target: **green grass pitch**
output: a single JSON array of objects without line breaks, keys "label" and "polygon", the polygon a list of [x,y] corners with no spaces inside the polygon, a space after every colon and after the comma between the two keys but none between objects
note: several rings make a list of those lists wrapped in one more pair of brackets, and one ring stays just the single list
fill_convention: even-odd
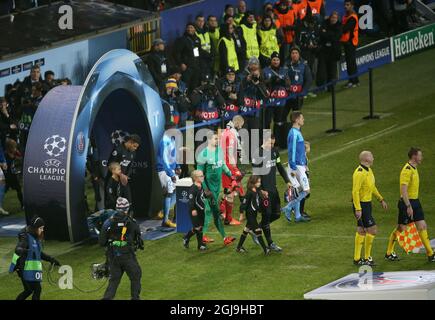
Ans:
[{"label": "green grass pitch", "polygon": [[[383,117],[379,120],[363,121],[362,117],[368,114],[368,77],[363,75],[359,89],[339,90],[337,97],[338,127],[344,130],[341,134],[329,135],[323,133],[331,127],[330,97],[327,93],[306,101],[304,108],[306,122],[303,132],[312,145],[310,160],[312,195],[305,207],[314,219],[310,223],[300,224],[288,223],[284,217],[272,224],[272,232],[275,242],[283,247],[283,253],[265,257],[248,237],[246,244],[248,254],[240,255],[234,251],[234,246],[224,247],[217,232],[212,234],[217,241],[209,246],[208,252],[200,253],[194,248],[187,250],[182,247],[181,235],[172,235],[162,240],[145,242],[145,251],[138,251],[138,258],[143,270],[141,298],[146,299],[303,299],[303,294],[325,284],[358,270],[352,265],[355,224],[351,208],[351,180],[353,171],[358,163],[357,156],[362,149],[372,150],[375,157],[374,170],[378,188],[390,206],[388,212],[383,212],[378,204],[374,204],[374,213],[379,229],[373,248],[373,256],[378,265],[374,271],[433,270],[435,266],[428,263],[424,255],[405,255],[400,248],[396,248],[401,258],[400,262],[392,264],[383,260],[389,235],[397,221],[397,203],[399,192],[399,173],[406,160],[406,154],[410,146],[420,146],[424,153],[423,165],[419,167],[421,200],[429,227],[429,235],[435,238],[435,185],[433,177],[435,171],[435,50],[433,49],[374,71],[375,97],[375,111]],[[103,250],[95,244],[73,247],[68,243],[47,241],[44,248],[47,252],[56,256],[61,262],[73,266],[75,285],[84,290],[93,290],[99,288],[103,282],[90,279],[90,263],[104,261]],[[16,241],[12,238],[0,238],[0,299],[14,299],[22,288],[17,275],[8,275],[7,270]],[[42,299],[101,299],[104,289],[91,293],[83,293],[77,290],[62,290],[49,284],[45,272]],[[14,193],[9,192],[6,199],[6,208],[15,214],[20,214]],[[117,299],[129,299],[129,283],[126,275],[118,290]],[[243,227],[226,227],[227,233],[238,237]],[[284,183],[278,177],[280,193],[284,190]],[[59,279],[59,274],[52,274],[52,278]],[[284,153],[284,163],[287,157]]]}]

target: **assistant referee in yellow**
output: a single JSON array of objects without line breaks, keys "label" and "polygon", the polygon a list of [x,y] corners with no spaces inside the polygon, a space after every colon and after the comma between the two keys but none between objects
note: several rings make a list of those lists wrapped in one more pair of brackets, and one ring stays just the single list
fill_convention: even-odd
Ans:
[{"label": "assistant referee in yellow", "polygon": [[[422,242],[426,250],[427,257],[429,262],[435,262],[435,257],[434,252],[431,246],[427,230],[427,225],[425,221],[423,210],[419,200],[419,174],[417,168],[421,163],[423,159],[422,149],[411,147],[408,153],[408,161],[404,166],[400,174],[400,193],[401,197],[398,203],[398,209],[399,209],[397,230],[401,232],[405,230],[408,223],[415,222],[416,226]],[[396,229],[391,234],[389,240],[387,251],[385,258],[390,261],[398,260],[397,256],[394,252],[394,247],[396,240]]]},{"label": "assistant referee in yellow", "polygon": [[[357,230],[355,238],[354,265],[364,265],[375,266],[374,262],[371,256],[372,245],[377,231],[376,223],[372,215],[372,200],[373,194],[378,199],[385,210],[388,208],[386,203],[376,187],[375,182],[375,178],[371,166],[373,165],[374,159],[373,154],[369,151],[362,151],[359,156],[360,164],[355,170],[353,174],[352,200],[354,213],[357,220]],[[364,259],[361,258],[361,251],[364,244]]]}]

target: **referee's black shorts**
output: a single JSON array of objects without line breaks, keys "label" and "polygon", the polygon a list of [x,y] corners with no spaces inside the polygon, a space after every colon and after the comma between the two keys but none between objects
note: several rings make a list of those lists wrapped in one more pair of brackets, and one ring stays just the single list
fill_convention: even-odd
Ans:
[{"label": "referee's black shorts", "polygon": [[[361,217],[357,222],[357,226],[360,227],[364,228],[368,228],[372,227],[376,225],[376,223],[372,215],[372,202],[360,202],[362,213]],[[355,210],[356,211],[354,206],[353,205],[353,210],[355,214]]]},{"label": "referee's black shorts", "polygon": [[410,218],[407,213],[407,209],[406,205],[403,200],[404,199],[400,199],[398,202],[398,211],[399,209],[398,218],[398,224],[405,225],[406,225],[412,222],[418,221],[425,220],[424,215],[424,214],[420,201],[417,199],[409,199],[410,203],[413,210],[413,219]]}]

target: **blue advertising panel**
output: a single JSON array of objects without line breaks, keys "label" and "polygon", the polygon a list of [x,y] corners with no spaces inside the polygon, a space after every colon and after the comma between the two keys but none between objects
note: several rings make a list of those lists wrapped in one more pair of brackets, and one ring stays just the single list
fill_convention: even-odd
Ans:
[{"label": "blue advertising panel", "polygon": [[[390,39],[384,39],[360,48],[356,52],[356,59],[359,73],[367,72],[369,68],[376,68],[393,62],[392,52],[390,43]],[[347,77],[347,68],[344,55],[341,57],[340,64],[340,70],[339,78],[343,79]]]}]

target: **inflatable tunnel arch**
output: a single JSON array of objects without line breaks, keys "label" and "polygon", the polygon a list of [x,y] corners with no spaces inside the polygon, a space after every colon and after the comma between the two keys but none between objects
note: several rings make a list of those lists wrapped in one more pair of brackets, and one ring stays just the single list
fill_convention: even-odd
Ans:
[{"label": "inflatable tunnel arch", "polygon": [[[120,49],[111,51],[102,56],[91,70],[83,86],[59,86],[49,91],[40,104],[33,120],[26,147],[24,166],[24,201],[27,221],[37,214],[46,220],[46,235],[48,239],[80,241],[88,237],[88,229],[86,221],[85,190],[85,180],[87,156],[91,138],[101,165],[105,165],[113,148],[113,132],[126,132],[140,135],[143,142],[137,152],[137,161],[133,165],[134,173],[131,185],[135,216],[141,217],[149,214],[156,199],[160,199],[161,189],[151,187],[159,181],[155,172],[155,157],[158,145],[163,135],[165,121],[160,98],[152,78],[142,60],[129,50]],[[153,206],[158,208],[158,203]]]}]

